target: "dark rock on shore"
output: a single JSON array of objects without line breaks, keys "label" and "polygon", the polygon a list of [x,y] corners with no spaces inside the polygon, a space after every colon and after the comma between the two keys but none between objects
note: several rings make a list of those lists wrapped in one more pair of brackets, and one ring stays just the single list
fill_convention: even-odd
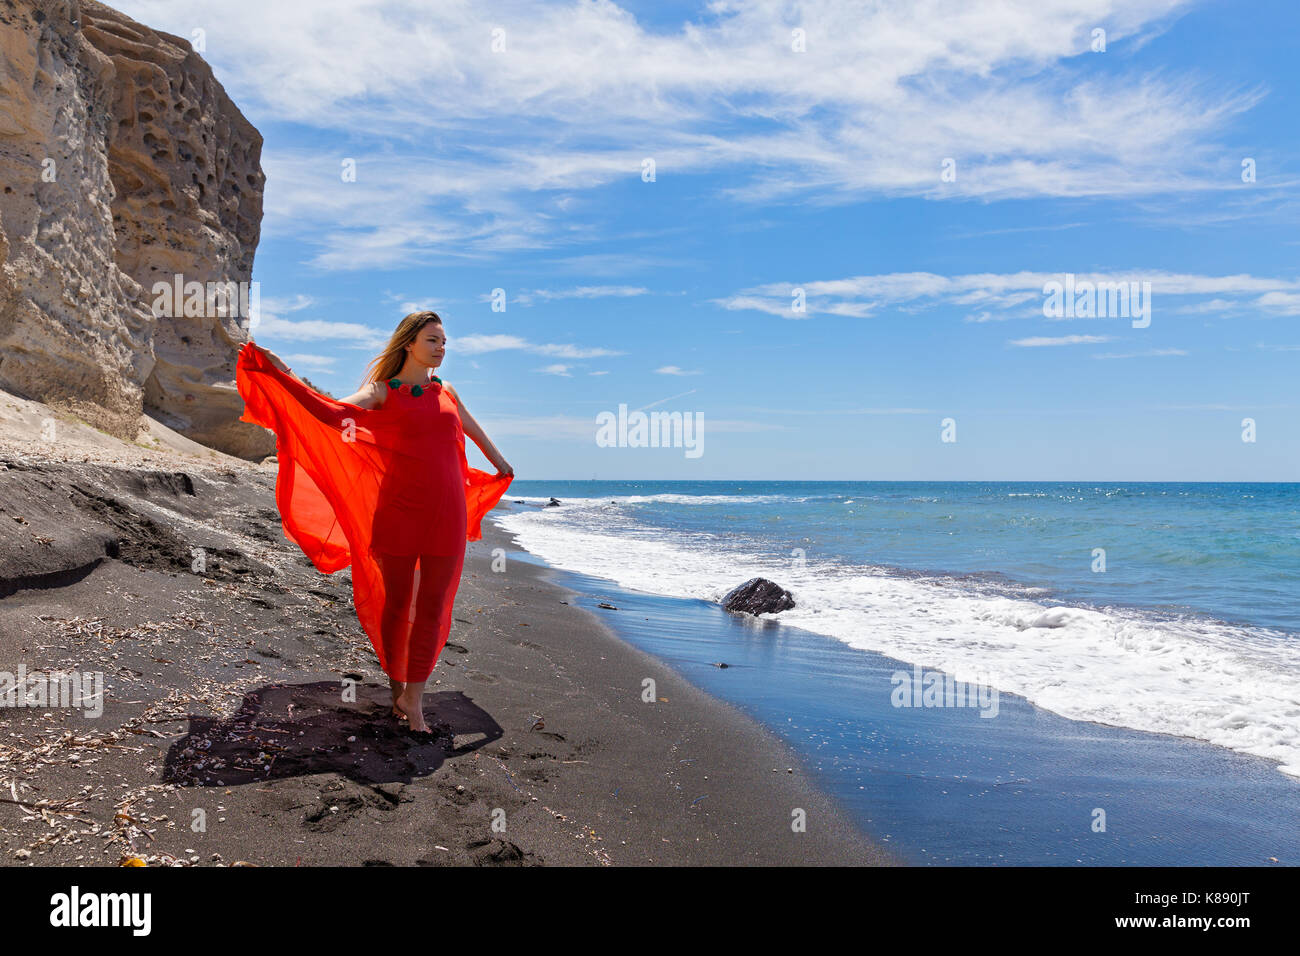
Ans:
[{"label": "dark rock on shore", "polygon": [[794,607],[795,603],[791,593],[770,580],[761,577],[753,578],[733,589],[724,596],[722,603],[724,608],[729,611],[756,614],[785,611]]}]

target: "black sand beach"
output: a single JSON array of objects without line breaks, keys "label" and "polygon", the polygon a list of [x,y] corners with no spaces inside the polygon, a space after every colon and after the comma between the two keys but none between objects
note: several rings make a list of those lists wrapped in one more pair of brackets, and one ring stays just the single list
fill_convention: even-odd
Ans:
[{"label": "black sand beach", "polygon": [[[424,703],[436,740],[418,740],[389,714],[389,688],[351,608],[349,571],[322,576],[282,533],[274,503],[274,468],[150,453],[118,465],[23,454],[9,444],[0,459],[0,670],[103,672],[103,715],[49,707],[0,707],[0,859],[10,865],[114,865],[133,857],[152,865],[670,865],[881,864],[897,861],[858,830],[839,805],[814,786],[791,749],[748,717],[687,683],[655,659],[623,642],[535,566],[512,557],[507,538],[485,521],[483,540],[470,544],[450,641],[439,662]],[[654,703],[641,699],[646,678],[656,681]],[[798,809],[806,813],[806,833],[792,827]],[[495,548],[504,548],[504,569],[493,571]]]}]

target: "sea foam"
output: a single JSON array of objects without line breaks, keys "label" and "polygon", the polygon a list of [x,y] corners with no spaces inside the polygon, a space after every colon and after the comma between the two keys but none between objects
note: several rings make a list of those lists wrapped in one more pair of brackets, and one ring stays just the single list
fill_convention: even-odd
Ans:
[{"label": "sea foam", "polygon": [[949,673],[958,681],[987,682],[1067,718],[1193,738],[1279,762],[1281,772],[1300,778],[1300,645],[1283,631],[1226,623],[1194,615],[1175,617],[1134,609],[1055,605],[1032,599],[1039,588],[1004,594],[938,575],[902,574],[891,568],[835,564],[753,553],[711,534],[639,526],[621,505],[643,500],[697,504],[708,498],[736,502],[733,496],[652,495],[565,500],[561,508],[522,510],[493,517],[522,547],[553,566],[612,581],[625,589],[715,602],[736,585],[753,576],[769,577],[794,593],[796,608],[767,617],[844,641],[851,646]]}]

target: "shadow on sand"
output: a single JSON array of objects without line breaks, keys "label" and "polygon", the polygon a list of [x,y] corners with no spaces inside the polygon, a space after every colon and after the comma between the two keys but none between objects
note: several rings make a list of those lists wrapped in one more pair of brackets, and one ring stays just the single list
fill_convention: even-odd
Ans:
[{"label": "shadow on sand", "polygon": [[356,702],[342,700],[341,683],[324,681],[305,684],[271,684],[246,693],[237,713],[227,720],[191,716],[189,732],[167,751],[162,778],[181,786],[225,786],[333,772],[363,784],[407,782],[435,771],[448,758],[467,754],[501,737],[504,732],[494,719],[460,691],[425,693],[424,715],[434,735],[416,735],[392,714],[390,688],[356,684]]}]

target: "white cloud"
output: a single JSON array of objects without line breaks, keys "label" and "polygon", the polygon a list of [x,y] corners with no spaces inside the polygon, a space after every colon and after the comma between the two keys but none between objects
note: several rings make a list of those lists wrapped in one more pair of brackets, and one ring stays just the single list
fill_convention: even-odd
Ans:
[{"label": "white cloud", "polygon": [[747,406],[740,406],[743,410],[769,414],[802,415],[824,416],[829,415],[858,415],[881,416],[931,414],[938,413],[932,409],[905,407],[874,407],[815,409],[775,408]]},{"label": "white cloud", "polygon": [[548,374],[567,377],[571,377],[571,372],[569,371],[573,366],[562,364],[554,364],[535,370]]},{"label": "white cloud", "polygon": [[335,361],[333,357],[302,353],[293,353],[282,356],[283,360],[294,369],[299,371],[304,370],[327,373],[335,371]]},{"label": "white cloud", "polygon": [[1216,298],[1202,302],[1192,303],[1178,307],[1174,311],[1181,314],[1214,314],[1233,311],[1240,308],[1239,303],[1231,300]]},{"label": "white cloud", "polygon": [[1163,405],[1149,406],[1151,410],[1172,411],[1220,411],[1257,412],[1263,410],[1286,409],[1294,406],[1287,404],[1248,404],[1244,405],[1214,404],[1192,404],[1188,405]]},{"label": "white cloud", "polygon": [[635,410],[643,411],[665,403],[671,401],[693,394],[698,390],[691,388],[690,390],[660,399],[641,406]]},{"label": "white cloud", "polygon": [[504,334],[472,334],[449,339],[449,349],[465,354],[473,354],[509,350],[517,350],[563,358],[576,359],[615,356],[625,354],[619,351],[596,347],[582,347],[570,344],[534,343],[517,336]]},{"label": "white cloud", "polygon": [[1107,360],[1152,357],[1185,356],[1189,354],[1186,350],[1171,348],[1129,353],[1107,353],[1093,354],[1092,359]]},{"label": "white cloud", "polygon": [[540,265],[589,276],[610,276],[623,275],[640,271],[679,266],[681,262],[675,259],[638,253],[593,253],[542,260]]},{"label": "white cloud", "polygon": [[702,374],[697,370],[685,370],[673,365],[664,366],[654,370],[656,374],[680,376]]},{"label": "white cloud", "polygon": [[1300,294],[1274,291],[1261,296],[1256,301],[1256,305],[1287,315],[1300,315]]},{"label": "white cloud", "polygon": [[296,321],[285,319],[267,310],[264,305],[259,321],[252,328],[252,337],[256,340],[273,340],[319,342],[323,340],[334,341],[348,347],[378,349],[386,345],[392,332],[354,323],[307,319]]},{"label": "white cloud", "polygon": [[[197,26],[206,31],[206,57],[235,101],[258,124],[293,124],[313,130],[320,147],[291,149],[274,143],[265,150],[267,233],[296,235],[320,246],[315,265],[332,269],[378,269],[600,238],[601,226],[573,213],[597,205],[584,193],[616,181],[640,188],[641,161],[653,157],[659,176],[726,171],[727,195],[739,201],[837,203],[884,195],[975,198],[1160,195],[1231,188],[1215,138],[1265,94],[1262,89],[1215,88],[1187,76],[1143,73],[1122,52],[1165,30],[1194,0],[1017,0],[979,5],[951,0],[866,4],[849,0],[714,0],[678,28],[650,29],[612,0],[419,3],[415,0],[224,0],[218,16],[208,0],[117,0],[116,7],[153,27],[188,36]],[[1110,52],[1088,53],[1089,31],[1105,23]],[[341,182],[340,162],[357,160],[357,182]],[[791,50],[791,27],[806,30],[806,51]],[[956,180],[940,181],[940,162],[956,159]],[[492,52],[492,29],[504,30],[504,50]],[[1107,70],[1092,69],[1092,58],[1105,55]]]},{"label": "white cloud", "polygon": [[[569,441],[594,443],[597,430],[596,416],[582,417],[556,415],[547,417],[511,416],[494,417],[489,421],[482,421],[485,429],[494,439],[506,437],[547,441]],[[711,418],[706,415],[704,428],[708,434],[729,433],[745,433],[790,430],[790,426],[781,425],[768,421]],[[609,409],[616,414],[616,409]]]},{"label": "white cloud", "polygon": [[[584,286],[561,290],[539,289],[522,289],[508,296],[510,303],[529,307],[536,301],[549,301],[565,299],[588,299],[614,297],[633,297],[649,294],[649,289],[637,286]],[[482,296],[481,301],[491,301],[492,297],[490,293]]]},{"label": "white cloud", "polygon": [[1107,342],[1113,339],[1109,336],[1083,335],[1069,335],[1060,337],[1031,337],[1014,340],[1009,340],[1008,344],[1018,347],[1044,347],[1083,344],[1094,344]]},{"label": "white cloud", "polygon": [[[868,317],[886,309],[919,310],[943,306],[980,309],[965,316],[963,321],[979,323],[1016,318],[1043,317],[1044,287],[1048,282],[1064,282],[1066,272],[985,273],[948,276],[922,272],[863,275],[827,280],[774,282],[747,288],[711,302],[731,311],[757,311],[784,318],[805,319],[818,315],[850,315]],[[1150,283],[1153,313],[1163,309],[1166,298],[1214,296],[1209,302],[1171,307],[1170,312],[1213,312],[1231,309],[1252,309],[1273,314],[1300,314],[1300,280],[1246,275],[1211,276],[1129,268],[1111,272],[1076,272],[1075,283],[1124,282]],[[794,313],[792,293],[797,289],[803,289],[806,312]],[[1222,296],[1238,296],[1234,301]]]}]

